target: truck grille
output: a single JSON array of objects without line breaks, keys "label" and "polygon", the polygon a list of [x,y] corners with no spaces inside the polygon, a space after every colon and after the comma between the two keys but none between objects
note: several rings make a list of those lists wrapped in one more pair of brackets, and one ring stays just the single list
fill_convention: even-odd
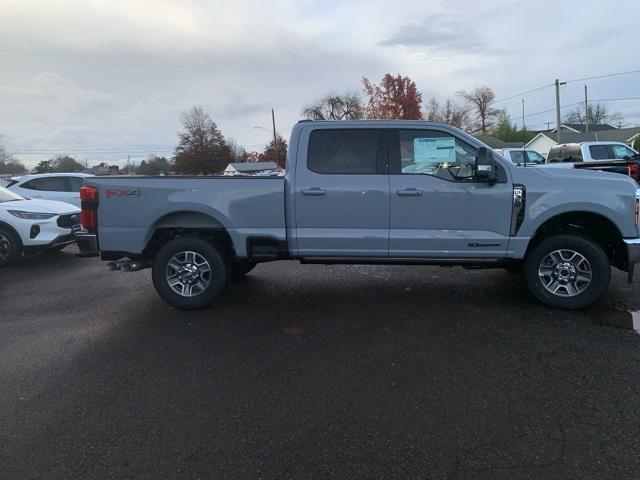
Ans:
[{"label": "truck grille", "polygon": [[80,214],[74,214],[60,215],[57,220],[57,225],[62,228],[71,228],[80,224]]}]

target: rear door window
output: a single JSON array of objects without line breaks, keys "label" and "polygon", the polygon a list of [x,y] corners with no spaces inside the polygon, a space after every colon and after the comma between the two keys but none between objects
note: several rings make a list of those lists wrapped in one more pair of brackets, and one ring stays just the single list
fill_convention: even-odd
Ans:
[{"label": "rear door window", "polygon": [[380,166],[385,164],[386,154],[384,140],[384,131],[376,129],[321,129],[312,131],[310,135],[308,155],[308,170],[323,174],[377,174]]},{"label": "rear door window", "polygon": [[83,183],[83,178],[81,177],[69,177],[70,187],[70,191],[73,192],[79,192],[81,187]]},{"label": "rear door window", "polygon": [[60,176],[50,177],[41,178],[33,180],[35,183],[35,190],[44,191],[66,192],[70,191],[68,177]]},{"label": "rear door window", "polygon": [[609,153],[606,145],[590,145],[589,150],[592,160],[605,160],[609,159]]},{"label": "rear door window", "polygon": [[524,162],[524,156],[522,151],[517,151],[515,150],[510,152],[511,161],[514,163],[519,164],[523,164]]}]

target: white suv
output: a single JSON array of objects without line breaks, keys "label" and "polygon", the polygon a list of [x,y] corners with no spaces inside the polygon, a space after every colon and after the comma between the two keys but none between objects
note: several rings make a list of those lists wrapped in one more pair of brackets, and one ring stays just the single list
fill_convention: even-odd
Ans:
[{"label": "white suv", "polygon": [[74,242],[73,233],[80,229],[80,209],[67,203],[45,200],[28,200],[5,188],[0,188],[0,267],[13,262],[23,254],[29,254],[49,250],[59,250]]},{"label": "white suv", "polygon": [[84,178],[92,175],[80,173],[51,173],[47,174],[40,174],[26,175],[12,178],[6,187],[26,198],[52,200],[64,202],[80,207],[80,201],[79,192]]},{"label": "white suv", "polygon": [[[518,166],[531,165],[540,165],[545,163],[545,158],[539,153],[534,150],[519,148],[506,148],[502,149],[495,149],[496,152],[505,158]],[[525,154],[526,156],[526,163],[525,160]]]}]

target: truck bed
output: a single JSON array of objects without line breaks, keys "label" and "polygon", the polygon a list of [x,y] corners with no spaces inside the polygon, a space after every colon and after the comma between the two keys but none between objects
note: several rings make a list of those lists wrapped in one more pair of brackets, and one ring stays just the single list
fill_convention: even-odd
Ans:
[{"label": "truck bed", "polygon": [[283,177],[232,177],[228,176],[152,177],[109,176],[105,177],[90,177],[85,180],[85,185],[97,188],[99,193],[98,219],[100,251],[141,254],[156,228],[180,228],[188,224],[199,228],[224,227],[232,238],[238,256],[246,256],[246,238],[251,237],[262,237],[286,241],[284,183]]}]

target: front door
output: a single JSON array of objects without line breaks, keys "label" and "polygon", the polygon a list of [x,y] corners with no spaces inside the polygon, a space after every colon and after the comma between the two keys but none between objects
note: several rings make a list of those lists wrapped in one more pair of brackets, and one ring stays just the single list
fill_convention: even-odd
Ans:
[{"label": "front door", "polygon": [[344,256],[375,256],[382,257],[388,255],[389,211],[389,185],[387,171],[385,137],[386,129],[374,128],[317,128],[302,130],[295,175],[295,210],[297,254],[305,257]]},{"label": "front door", "polygon": [[508,171],[501,165],[500,182],[490,185],[473,179],[476,148],[446,130],[434,129],[389,129],[390,187],[390,257],[457,258],[489,258],[504,257],[507,251],[511,222],[513,190]]}]

